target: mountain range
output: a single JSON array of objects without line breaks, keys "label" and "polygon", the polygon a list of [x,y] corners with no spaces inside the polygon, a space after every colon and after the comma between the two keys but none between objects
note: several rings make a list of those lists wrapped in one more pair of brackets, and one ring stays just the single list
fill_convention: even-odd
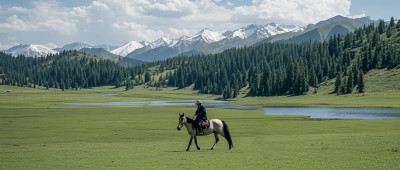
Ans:
[{"label": "mountain range", "polygon": [[260,25],[252,24],[232,31],[218,32],[212,30],[208,28],[203,29],[194,35],[188,36],[183,35],[179,38],[175,39],[160,38],[153,42],[143,42],[132,41],[118,47],[106,44],[96,45],[91,45],[79,42],[68,44],[60,48],[50,49],[42,45],[18,45],[4,51],[14,56],[23,55],[33,57],[44,56],[66,50],[79,50],[89,54],[95,55],[99,57],[114,60],[118,60],[120,56],[142,61],[153,61],[165,59],[180,55],[211,54],[221,52],[230,48],[256,45],[261,43],[274,42],[288,42],[317,41],[327,40],[332,36],[336,34],[344,34],[353,31],[357,28],[376,22],[367,17],[353,19],[340,16],[335,17],[316,23],[301,27],[292,25],[282,25],[274,23],[270,23],[265,25]]},{"label": "mountain range", "polygon": [[353,31],[357,28],[363,27],[364,25],[368,25],[372,23],[377,23],[377,21],[372,20],[368,17],[357,18],[353,19],[344,17],[339,15],[334,17],[327,20],[321,21],[315,24],[310,24],[306,26],[303,30],[296,32],[288,32],[267,38],[254,42],[255,45],[268,42],[300,42],[309,40],[314,41],[321,41],[329,39],[332,36],[336,34],[340,34],[342,35]]}]

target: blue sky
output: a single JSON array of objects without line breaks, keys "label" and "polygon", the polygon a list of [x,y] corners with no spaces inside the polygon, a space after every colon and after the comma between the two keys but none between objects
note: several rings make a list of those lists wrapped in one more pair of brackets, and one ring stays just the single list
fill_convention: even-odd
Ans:
[{"label": "blue sky", "polygon": [[350,13],[351,15],[355,15],[364,13],[366,16],[370,16],[373,19],[379,19],[390,20],[391,16],[397,19],[400,19],[400,11],[399,9],[400,5],[400,1],[398,0],[351,0],[352,5],[351,5],[350,9]]},{"label": "blue sky", "polygon": [[206,27],[216,31],[233,30],[251,24],[265,24],[273,22],[280,24],[288,24],[301,26],[327,19],[337,15],[349,17],[358,17],[369,16],[373,19],[382,19],[389,20],[392,15],[395,19],[400,19],[400,13],[398,9],[400,1],[396,0],[251,0],[237,0],[233,1],[221,0],[98,0],[0,0],[0,51],[17,44],[42,44],[50,47],[61,46],[65,44],[79,41],[93,45],[107,43],[114,45],[119,45],[131,41],[153,41],[162,37],[171,38],[178,38],[183,35],[192,35]]}]

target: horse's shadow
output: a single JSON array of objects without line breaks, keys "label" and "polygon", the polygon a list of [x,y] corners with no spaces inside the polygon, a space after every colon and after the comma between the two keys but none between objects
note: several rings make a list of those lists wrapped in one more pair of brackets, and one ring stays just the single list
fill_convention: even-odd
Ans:
[{"label": "horse's shadow", "polygon": [[204,149],[200,150],[194,150],[192,151],[188,150],[190,151],[182,150],[178,150],[180,151],[177,150],[169,151],[165,151],[163,152],[177,153],[192,152],[196,152],[207,151],[211,151],[214,149]]},{"label": "horse's shadow", "polygon": [[181,152],[187,152],[185,151],[181,150],[183,151],[163,151],[166,152],[178,153]]}]

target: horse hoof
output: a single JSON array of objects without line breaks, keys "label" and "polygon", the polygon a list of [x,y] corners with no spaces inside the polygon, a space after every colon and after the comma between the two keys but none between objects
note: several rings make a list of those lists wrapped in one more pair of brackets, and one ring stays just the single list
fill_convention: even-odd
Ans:
[{"label": "horse hoof", "polygon": [[186,150],[187,153],[189,150]]},{"label": "horse hoof", "polygon": [[198,147],[197,150],[200,150],[200,147]]}]

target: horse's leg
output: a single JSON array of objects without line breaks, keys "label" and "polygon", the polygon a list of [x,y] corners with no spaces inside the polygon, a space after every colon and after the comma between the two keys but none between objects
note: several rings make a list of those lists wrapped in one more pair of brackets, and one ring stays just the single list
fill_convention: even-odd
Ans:
[{"label": "horse's leg", "polygon": [[191,136],[188,146],[186,151],[189,151],[189,149],[191,145],[193,138],[193,136]]},{"label": "horse's leg", "polygon": [[194,137],[196,146],[199,151],[200,149],[200,148],[197,143],[197,137],[196,136]]},{"label": "horse's leg", "polygon": [[215,136],[215,142],[211,149],[212,151],[214,149],[216,144],[217,144],[219,140],[218,133],[217,132],[213,132]]}]

